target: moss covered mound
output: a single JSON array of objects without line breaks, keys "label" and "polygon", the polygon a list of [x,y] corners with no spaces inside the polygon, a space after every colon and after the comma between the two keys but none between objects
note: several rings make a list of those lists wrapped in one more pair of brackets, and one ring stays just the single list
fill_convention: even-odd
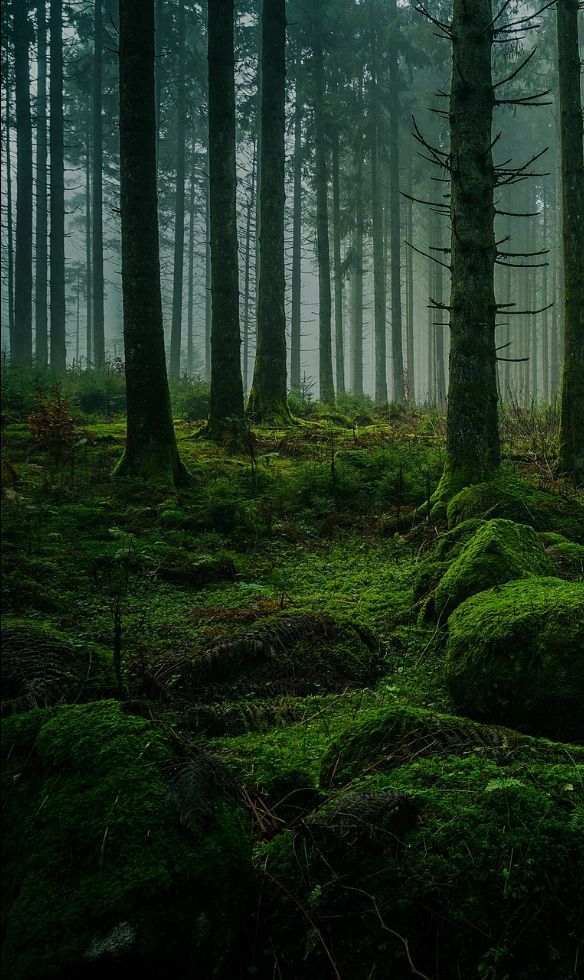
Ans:
[{"label": "moss covered mound", "polygon": [[519,478],[502,476],[497,480],[466,487],[452,498],[447,509],[448,526],[452,527],[471,518],[482,517],[492,518],[501,517],[532,526],[539,531],[549,531],[559,533],[579,543],[584,544],[584,505],[574,498],[538,489],[527,481]]},{"label": "moss covered mound", "polygon": [[434,592],[433,603],[436,615],[444,621],[459,604],[474,594],[509,581],[531,575],[540,576],[553,575],[555,570],[553,563],[533,529],[529,526],[504,519],[495,519],[487,522],[469,539],[442,577]]},{"label": "moss covered mound", "polygon": [[546,548],[548,556],[552,561],[555,567],[556,573],[559,577],[576,581],[584,579],[584,545],[562,538],[558,535],[558,540],[552,543]]},{"label": "moss covered mound", "polygon": [[191,976],[194,962],[199,976],[213,975],[213,969],[224,964],[238,924],[238,915],[250,853],[246,819],[223,785],[223,773],[205,757],[176,760],[160,733],[142,719],[125,715],[118,703],[106,701],[87,705],[40,710],[9,718],[2,725],[3,767],[4,849],[3,866],[4,969],[13,980],[104,975],[119,967],[142,976]]},{"label": "moss covered mound", "polygon": [[87,697],[112,680],[111,661],[106,652],[96,645],[83,640],[74,639],[46,625],[23,619],[7,620],[1,631],[1,661],[3,692],[3,701],[9,701],[12,709],[18,708],[26,710],[35,707],[44,707],[64,701],[72,701]]},{"label": "moss covered mound", "polygon": [[209,556],[191,557],[188,553],[178,559],[163,561],[156,569],[158,577],[166,581],[195,589],[202,589],[208,585],[223,581],[235,581],[237,572],[234,562],[228,557],[223,556],[215,557]]},{"label": "moss covered mound", "polygon": [[478,594],[460,605],[450,617],[447,647],[447,680],[456,710],[475,718],[512,726],[533,734],[574,741],[584,740],[584,586],[554,578],[531,578],[505,584]]},{"label": "moss covered mound", "polygon": [[545,743],[505,728],[489,726],[468,719],[408,706],[396,705],[375,710],[343,731],[330,745],[322,760],[320,782],[323,787],[344,786],[359,776],[388,771],[419,758],[454,755],[482,754],[501,761],[527,760],[535,754],[540,757],[568,759],[568,751],[584,762],[584,749],[572,746],[567,747],[551,742]]},{"label": "moss covered mound", "polygon": [[205,697],[211,701],[245,695],[249,693],[271,695],[285,694],[302,695],[312,692],[344,690],[348,686],[363,686],[375,680],[382,674],[385,661],[384,647],[370,631],[359,625],[324,614],[303,612],[270,616],[255,628],[231,633],[201,649],[176,659],[172,655],[152,669],[162,696],[197,698]]},{"label": "moss covered mound", "polygon": [[504,766],[476,753],[467,757],[426,758],[354,784],[313,814],[294,832],[290,830],[267,845],[258,867],[263,880],[272,958],[285,980],[337,977],[365,980],[373,976],[407,980],[413,975],[450,980],[486,976],[496,980],[565,980],[573,976],[584,875],[584,829],[581,773],[572,761],[548,763],[545,758]]}]

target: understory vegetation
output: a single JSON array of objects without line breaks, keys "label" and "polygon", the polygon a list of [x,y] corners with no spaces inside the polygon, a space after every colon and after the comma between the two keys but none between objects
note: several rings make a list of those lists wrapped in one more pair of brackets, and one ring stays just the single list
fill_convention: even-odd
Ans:
[{"label": "understory vegetation", "polygon": [[224,444],[204,440],[174,391],[177,442],[191,481],[172,494],[111,475],[124,447],[124,418],[104,411],[87,378],[78,390],[74,378],[25,404],[14,375],[5,391],[3,410],[2,646],[5,843],[3,894],[5,968],[12,979],[141,976],[206,977],[407,978],[561,980],[576,977],[581,963],[584,841],[584,505],[580,491],[553,476],[554,419],[551,410],[509,413],[503,418],[504,460],[496,481],[463,489],[444,510],[431,503],[443,469],[444,419],[431,411],[391,408],[380,414],[364,402],[329,411],[315,404],[291,428],[250,427]]}]

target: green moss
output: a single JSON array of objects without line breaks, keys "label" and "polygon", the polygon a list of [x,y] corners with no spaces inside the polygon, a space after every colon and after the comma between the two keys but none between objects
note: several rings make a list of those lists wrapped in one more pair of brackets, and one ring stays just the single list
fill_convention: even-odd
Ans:
[{"label": "green moss", "polygon": [[344,786],[358,777],[394,769],[413,759],[438,756],[480,754],[499,760],[528,759],[535,753],[568,758],[567,751],[576,753],[584,765],[584,750],[571,746],[565,748],[554,743],[544,743],[504,728],[492,727],[459,717],[404,705],[392,705],[366,712],[332,741],[322,760],[320,779],[322,787]]},{"label": "green moss", "polygon": [[560,533],[580,543],[584,543],[584,506],[576,498],[538,489],[526,480],[516,477],[503,475],[495,480],[466,487],[454,496],[448,506],[447,513],[449,528],[472,517],[505,518],[534,527],[537,531],[550,531]]},{"label": "green moss", "polygon": [[181,969],[188,963],[198,962],[202,972],[223,961],[236,930],[249,849],[245,818],[217,782],[211,765],[203,761],[177,764],[160,733],[142,719],[126,716],[116,702],[102,702],[16,716],[3,723],[5,848],[3,884],[4,968],[16,980],[83,974],[92,956],[109,960],[103,947],[121,926],[125,944],[112,959],[127,963],[129,970]]},{"label": "green moss", "polygon": [[578,814],[582,805],[582,772],[569,758],[549,763],[545,755],[505,765],[473,752],[466,757],[427,757],[384,774],[355,782],[306,819],[304,827],[286,833],[266,846],[259,862],[274,962],[285,965],[281,974],[286,978],[301,976],[307,980],[328,976],[332,956],[339,975],[357,980],[381,975],[403,980],[412,976],[412,966],[424,976],[455,980],[485,975],[496,980],[569,980],[577,950],[578,919],[584,870],[584,828]]},{"label": "green moss", "polygon": [[532,527],[503,519],[495,519],[487,522],[469,539],[447,570],[436,587],[433,598],[436,615],[443,622],[462,601],[477,593],[511,580],[531,575],[552,575],[554,567]]},{"label": "green moss", "polygon": [[555,567],[557,576],[570,580],[581,581],[584,577],[584,545],[564,539],[549,545],[546,550]]},{"label": "green moss", "polygon": [[584,720],[582,710],[584,699],[584,585],[565,583],[559,579],[531,577],[512,582],[476,595],[460,605],[450,618],[447,648],[447,680],[456,709],[475,718],[506,724],[534,734],[574,741],[584,739]]}]

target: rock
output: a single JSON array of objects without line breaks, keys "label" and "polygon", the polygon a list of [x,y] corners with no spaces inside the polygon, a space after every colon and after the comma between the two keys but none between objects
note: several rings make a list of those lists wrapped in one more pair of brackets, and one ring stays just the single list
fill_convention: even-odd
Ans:
[{"label": "rock", "polygon": [[178,760],[159,730],[140,718],[126,715],[118,702],[104,701],[84,705],[38,710],[3,721],[4,911],[3,967],[11,980],[90,976],[135,975],[147,977],[192,975],[211,976],[222,968],[238,930],[250,859],[251,843],[247,815],[232,795],[222,766],[202,754]]},{"label": "rock", "polygon": [[583,802],[582,780],[569,753],[548,760],[546,743],[539,754],[535,739],[530,762],[510,757],[502,761],[475,751],[465,755],[414,757],[385,773],[366,772],[340,790],[299,825],[270,841],[258,857],[258,871],[264,882],[261,905],[267,920],[265,945],[272,949],[282,980],[319,980],[333,974],[329,964],[333,959],[337,977],[365,980],[373,976],[407,980],[415,975],[452,980],[479,976],[488,963],[491,977],[519,980],[569,980],[577,955],[581,886],[584,879],[584,825],[579,815]]},{"label": "rock", "polygon": [[550,531],[559,533],[584,545],[584,506],[578,499],[538,489],[526,480],[502,475],[496,480],[466,487],[453,497],[447,508],[448,526],[453,527],[472,517],[505,518],[528,525],[539,531]]},{"label": "rock", "polygon": [[444,622],[455,608],[472,595],[508,581],[531,575],[542,576],[554,574],[554,565],[532,527],[504,519],[493,519],[481,526],[462,548],[458,556],[453,560],[435,588],[433,599],[434,610],[438,619]]},{"label": "rock", "polygon": [[539,578],[529,577],[480,593],[462,603],[449,619],[446,678],[456,710],[475,718],[511,726],[531,734],[571,741],[584,740],[584,585],[566,582],[552,577]]},{"label": "rock", "polygon": [[552,561],[555,567],[556,573],[559,577],[569,580],[581,581],[584,577],[584,545],[579,544],[568,540],[557,535],[560,540],[553,543],[546,548],[547,554]]}]

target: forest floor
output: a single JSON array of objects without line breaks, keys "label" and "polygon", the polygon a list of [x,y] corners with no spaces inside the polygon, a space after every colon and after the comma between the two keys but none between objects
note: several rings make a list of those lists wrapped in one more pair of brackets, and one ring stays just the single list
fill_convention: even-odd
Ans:
[{"label": "forest floor", "polygon": [[[254,428],[251,450],[201,441],[197,424],[177,422],[178,449],[192,476],[189,486],[170,496],[111,476],[124,445],[124,418],[81,417],[64,440],[21,419],[9,419],[3,430],[4,517],[2,531],[4,628],[12,635],[45,637],[23,668],[9,661],[4,714],[71,701],[121,700],[129,713],[147,718],[171,738],[201,745],[228,764],[253,820],[256,846],[260,847],[313,809],[323,759],[333,742],[354,724],[386,710],[428,709],[434,713],[452,713],[452,701],[444,674],[446,631],[423,611],[434,582],[424,585],[428,561],[447,530],[446,520],[430,518],[429,498],[438,484],[443,465],[444,419],[428,411],[403,411],[354,423],[340,415],[311,416],[292,429]],[[555,480],[551,463],[555,434],[552,416],[515,410],[503,422],[504,473],[577,508],[581,493]],[[574,582],[583,582],[581,564],[567,576]],[[287,809],[288,796],[300,793],[296,809]],[[554,574],[564,578],[561,554]],[[74,652],[66,665],[61,658],[65,648]]]}]

